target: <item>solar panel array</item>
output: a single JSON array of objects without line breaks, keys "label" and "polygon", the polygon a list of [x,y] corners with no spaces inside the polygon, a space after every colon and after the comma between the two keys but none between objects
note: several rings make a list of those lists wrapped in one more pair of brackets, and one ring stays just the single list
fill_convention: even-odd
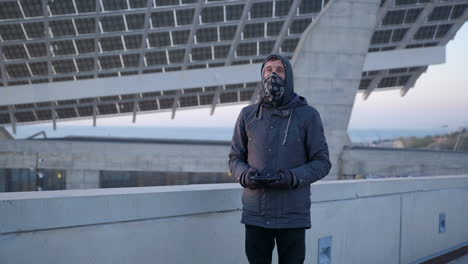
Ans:
[{"label": "solar panel array", "polygon": [[[77,81],[84,79],[103,78],[226,66],[231,65],[260,63],[267,54],[275,52],[291,58],[304,30],[316,17],[329,0],[117,0],[9,0],[0,2],[0,86],[29,85],[52,82]],[[37,122],[49,120],[118,114],[137,111],[152,111],[170,108],[187,107],[247,101],[253,97],[253,85],[239,84],[236,93],[223,86],[211,92],[204,87],[195,95],[186,96],[185,90],[180,90],[156,94],[146,101],[147,94],[117,95],[106,98],[93,98],[72,100],[68,102],[48,102],[24,105],[0,106],[0,124],[15,122]],[[443,45],[447,43],[467,18],[468,0],[431,1],[427,0],[387,0],[381,2],[380,21],[372,37],[369,52]],[[428,67],[420,67],[416,69],[390,69],[377,72],[364,72],[360,89],[376,89],[397,86],[404,86],[416,79]]]}]

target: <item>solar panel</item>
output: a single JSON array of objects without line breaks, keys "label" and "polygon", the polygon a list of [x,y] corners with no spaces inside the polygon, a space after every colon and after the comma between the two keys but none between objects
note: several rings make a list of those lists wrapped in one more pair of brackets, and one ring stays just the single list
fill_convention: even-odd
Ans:
[{"label": "solar panel", "polygon": [[0,2],[0,19],[6,19],[23,18],[19,7],[17,2],[16,1],[14,2]]},{"label": "solar panel", "polygon": [[220,103],[224,103],[237,102],[239,101],[238,94],[238,92],[236,91],[234,92],[225,92],[220,94],[220,99],[219,97]]},{"label": "solar panel", "polygon": [[242,101],[249,101],[253,94],[253,91],[251,90],[241,90],[239,93],[239,100]]},{"label": "solar panel", "polygon": [[95,18],[83,18],[79,19],[75,19],[75,22],[76,28],[79,34],[90,34],[95,33]]},{"label": "solar panel", "polygon": [[284,21],[276,21],[272,22],[268,22],[267,25],[267,35],[270,36],[275,36],[279,35],[280,32],[282,28]]},{"label": "solar panel", "polygon": [[314,13],[318,13],[321,11],[322,5],[322,0],[309,0],[305,1],[302,1],[299,7],[299,13],[301,14]]},{"label": "solar panel", "polygon": [[406,85],[406,84],[410,78],[412,76],[410,75],[403,75],[398,77],[397,86],[402,86]]},{"label": "solar panel", "polygon": [[10,77],[18,78],[25,77],[30,77],[30,74],[28,69],[26,65],[26,63],[20,63],[18,64],[12,64],[6,65],[6,69],[8,74]]},{"label": "solar panel", "polygon": [[24,45],[11,45],[9,46],[4,46],[3,49],[3,53],[5,57],[9,60],[15,59],[28,58]]},{"label": "solar panel", "polygon": [[154,100],[150,100],[140,101],[138,103],[139,109],[142,111],[147,111],[154,110],[158,109],[158,106],[156,100],[152,99]]},{"label": "solar panel", "polygon": [[462,5],[455,5],[453,9],[452,13],[450,17],[450,19],[456,19],[462,16],[467,8],[468,8],[468,4],[464,4]]},{"label": "solar panel", "polygon": [[85,117],[83,116],[92,116],[93,114],[93,107],[91,106],[79,106],[75,109],[77,109],[79,116]]},{"label": "solar panel", "polygon": [[401,28],[393,30],[392,38],[392,42],[397,42],[403,40],[404,36],[405,36],[407,31],[408,31],[408,28]]},{"label": "solar panel", "polygon": [[191,56],[193,61],[200,61],[211,60],[212,58],[212,52],[211,47],[195,47],[197,48],[192,48],[192,51]]},{"label": "solar panel", "polygon": [[184,97],[180,97],[179,100],[180,107],[189,107],[196,106],[198,105],[198,101],[197,96],[182,96]]},{"label": "solar panel", "polygon": [[0,112],[0,124],[7,124],[11,123],[10,117],[9,114],[1,114]]},{"label": "solar panel", "polygon": [[171,64],[179,63],[183,63],[185,51],[185,49],[179,49],[177,50],[170,50],[169,53],[169,59]]},{"label": "solar panel", "polygon": [[170,40],[169,32],[155,32],[157,33],[152,33],[148,34],[148,41],[150,46],[153,47],[164,47],[169,46],[171,45]]},{"label": "solar panel", "polygon": [[35,121],[35,119],[33,115],[33,112],[29,111],[31,112],[16,112],[14,113],[16,121],[19,122],[30,122]]},{"label": "solar panel", "polygon": [[64,40],[60,41],[56,41],[51,43],[52,49],[54,53],[54,55],[63,55],[76,54],[76,51],[72,40]]},{"label": "solar panel", "polygon": [[439,24],[437,30],[435,37],[436,38],[441,38],[445,37],[445,36],[450,29],[452,28],[453,24]]},{"label": "solar panel", "polygon": [[122,50],[124,49],[123,44],[123,43],[120,36],[115,36],[117,37],[110,37],[102,38],[99,40],[101,47],[102,50],[105,51],[109,51]]},{"label": "solar panel", "polygon": [[85,13],[96,12],[96,0],[77,0],[79,1],[75,1],[76,6],[78,11],[78,13]]},{"label": "solar panel", "polygon": [[126,49],[140,49],[141,47],[142,40],[143,36],[141,35],[126,35],[125,37],[124,35],[124,40]]},{"label": "solar panel", "polygon": [[190,31],[188,30],[180,30],[178,31],[173,31],[171,32],[172,36],[172,40],[174,45],[185,45],[187,42],[189,35]]},{"label": "solar panel", "polygon": [[125,26],[123,18],[123,16],[118,15],[120,16],[111,16],[101,17],[100,21],[101,21],[102,28],[104,32],[108,32],[125,31]]},{"label": "solar panel", "polygon": [[75,64],[74,64],[73,60],[55,60],[57,61],[52,61],[52,66],[53,66],[56,73],[69,73],[76,72]]},{"label": "solar panel", "polygon": [[414,36],[414,39],[417,40],[428,39],[432,39],[434,36],[436,30],[436,26],[424,26],[420,27]]},{"label": "solar panel", "polygon": [[75,60],[78,68],[79,72],[83,72],[92,71],[94,70],[94,58],[78,58]]},{"label": "solar panel", "polygon": [[158,65],[167,64],[167,60],[166,53],[163,51],[158,51],[154,52],[150,52],[145,54],[147,65]]},{"label": "solar panel", "polygon": [[404,20],[406,11],[404,10],[394,10],[386,13],[386,14],[382,21],[382,25],[393,25],[402,24]]},{"label": "solar panel", "polygon": [[192,9],[186,9],[178,10],[176,11],[177,23],[179,25],[187,25],[192,24],[193,20],[194,12],[195,11],[192,7]]},{"label": "solar panel", "polygon": [[213,100],[214,95],[213,94],[209,94],[207,95],[200,95],[199,97],[200,101],[200,105],[211,105]]},{"label": "solar panel", "polygon": [[155,0],[156,4],[156,6],[164,6],[179,5],[179,1],[177,0]]},{"label": "solar panel", "polygon": [[26,44],[29,54],[32,57],[43,57],[47,56],[47,52],[45,43],[29,43],[31,44]]},{"label": "solar panel", "polygon": [[220,40],[233,40],[237,29],[237,26],[233,25],[235,26],[221,26],[219,27],[220,35]]},{"label": "solar panel", "polygon": [[102,57],[99,57],[99,61],[102,69],[123,68],[122,67],[120,57],[121,56],[106,56]]},{"label": "solar panel", "polygon": [[223,59],[227,57],[230,47],[230,45],[223,45],[221,46],[215,46],[214,49],[214,53],[215,59]]},{"label": "solar panel", "polygon": [[117,77],[119,76],[118,72],[113,72],[109,73],[102,73],[98,74],[98,78],[104,78]]},{"label": "solar panel", "polygon": [[197,42],[210,42],[217,41],[218,39],[217,28],[215,27],[209,27],[211,28],[206,28],[198,29],[196,33],[196,36]]},{"label": "solar panel", "polygon": [[125,67],[135,67],[139,66],[140,54],[124,54],[123,57],[123,59]]},{"label": "solar panel", "polygon": [[377,30],[379,31],[375,31],[371,39],[371,44],[379,44],[388,43],[390,40],[392,30]]},{"label": "solar panel", "polygon": [[17,40],[24,39],[26,38],[24,34],[23,30],[19,24],[8,24],[4,25],[0,25],[0,34],[3,40],[3,41],[8,40]]},{"label": "solar panel", "polygon": [[126,20],[128,29],[130,30],[143,29],[144,27],[145,18],[145,14],[143,13],[139,14],[132,14],[126,15]]},{"label": "solar panel", "polygon": [[60,20],[56,21],[51,21],[49,25],[54,37],[76,35],[76,33],[73,25],[72,20]]},{"label": "solar panel", "polygon": [[360,84],[358,89],[361,90],[366,90],[369,86],[372,80],[373,79],[361,79]]},{"label": "solar panel", "polygon": [[77,117],[77,114],[74,108],[57,108],[56,111],[58,118],[61,119],[72,118]]},{"label": "solar panel", "polygon": [[427,19],[429,21],[448,20],[452,7],[451,5],[447,6],[439,6],[434,8],[430,14]]},{"label": "solar panel", "polygon": [[126,102],[122,103],[118,103],[119,110],[122,114],[123,113],[133,112],[134,106],[134,102]]},{"label": "solar panel", "polygon": [[271,53],[275,43],[275,41],[261,41],[263,42],[259,42],[259,54],[262,55],[267,55]]},{"label": "solar panel", "polygon": [[256,42],[252,43],[240,43],[237,48],[237,56],[248,56],[257,55],[257,46]]},{"label": "solar panel", "polygon": [[415,9],[411,9],[407,10],[404,23],[408,24],[409,23],[414,23],[417,19],[422,10],[422,8],[419,8]]},{"label": "solar panel", "polygon": [[29,68],[30,68],[33,75],[41,75],[43,76],[48,74],[48,66],[47,62],[33,62],[29,63]]},{"label": "solar panel", "polygon": [[240,19],[243,11],[244,5],[242,4],[238,4],[240,5],[228,5],[224,8],[226,8],[226,19],[227,21],[238,20]]},{"label": "solar panel", "polygon": [[[129,0],[130,7],[134,9],[137,8],[145,8],[147,4],[148,0]],[[151,1],[151,3],[153,2],[150,0],[148,1]],[[152,6],[152,4],[150,5]]]},{"label": "solar panel", "polygon": [[386,77],[381,79],[378,85],[378,88],[389,87],[391,87],[396,86],[397,82],[397,77]]},{"label": "solar panel", "polygon": [[126,0],[102,0],[102,3],[104,7],[104,10],[108,11],[111,10],[121,10],[128,9],[127,2]]},{"label": "solar panel", "polygon": [[160,110],[161,109],[169,109],[173,107],[173,103],[174,99],[172,98],[163,98],[159,99]]},{"label": "solar panel", "polygon": [[20,0],[21,6],[26,17],[36,17],[43,16],[42,5],[41,0]]},{"label": "solar panel", "polygon": [[116,104],[98,104],[97,106],[100,114],[114,114],[118,113]]},{"label": "solar panel", "polygon": [[31,84],[47,83],[49,82],[49,80],[45,78],[43,79],[35,79],[31,80]]},{"label": "solar panel", "polygon": [[211,23],[220,22],[224,21],[224,16],[223,7],[221,6],[216,6],[212,7],[206,7],[202,9],[201,13],[201,17],[202,23]]},{"label": "solar panel", "polygon": [[50,110],[36,110],[35,112],[38,119],[39,120],[51,120],[52,118],[52,111]]},{"label": "solar panel", "polygon": [[292,4],[292,0],[282,0],[280,1],[275,1],[275,12],[274,12],[276,17],[287,16],[291,5]]},{"label": "solar panel", "polygon": [[53,15],[69,14],[73,14],[77,12],[76,11],[72,0],[61,0],[59,1],[48,1],[48,3],[47,4],[50,10]]},{"label": "solar panel", "polygon": [[23,25],[25,30],[28,37],[29,38],[42,38],[46,35],[44,34],[45,32],[44,23],[40,22],[34,22],[30,23],[24,23]]},{"label": "solar panel", "polygon": [[174,20],[173,13],[172,11],[161,11],[159,12],[153,12],[151,15],[151,20],[153,28],[160,27],[170,27],[175,26]]},{"label": "solar panel", "polygon": [[272,17],[273,15],[273,2],[262,2],[258,3],[253,3],[251,8],[250,11],[250,17],[253,18],[261,18]]},{"label": "solar panel", "polygon": [[74,41],[76,42],[75,43],[79,53],[82,54],[91,53],[95,52],[95,44],[94,39],[78,39]]},{"label": "solar panel", "polygon": [[265,26],[264,23],[257,23],[253,24],[246,24],[243,30],[243,38],[252,38],[263,37],[264,35],[264,30]]}]

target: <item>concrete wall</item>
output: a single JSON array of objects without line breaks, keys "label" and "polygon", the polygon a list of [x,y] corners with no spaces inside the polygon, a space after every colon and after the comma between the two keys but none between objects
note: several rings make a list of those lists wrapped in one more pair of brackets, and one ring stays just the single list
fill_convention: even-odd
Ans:
[{"label": "concrete wall", "polygon": [[[15,193],[0,193],[0,264],[39,263],[246,263],[243,246],[244,230],[240,223],[241,189],[237,184],[201,185],[62,191]],[[410,263],[468,242],[468,210],[468,175],[426,178],[411,178],[345,181],[324,181],[312,185],[311,207],[312,227],[307,233],[307,263],[317,263],[318,238],[332,236],[332,264],[345,263]],[[438,233],[438,219],[441,211],[447,214],[446,233]]]},{"label": "concrete wall", "polygon": [[468,152],[438,151],[411,149],[377,148],[358,147],[346,147],[343,151],[341,158],[341,165],[342,173],[345,177],[350,177],[357,175],[367,177],[391,177],[414,176],[451,175],[457,175],[468,174]]},{"label": "concrete wall", "polygon": [[380,0],[331,0],[320,14],[308,27],[303,34],[294,54],[293,61],[295,80],[295,90],[320,112],[330,152],[330,159],[333,166],[327,179],[339,179],[339,173],[338,160],[344,146],[351,143],[347,134],[348,125],[361,76],[371,37],[375,29]]}]

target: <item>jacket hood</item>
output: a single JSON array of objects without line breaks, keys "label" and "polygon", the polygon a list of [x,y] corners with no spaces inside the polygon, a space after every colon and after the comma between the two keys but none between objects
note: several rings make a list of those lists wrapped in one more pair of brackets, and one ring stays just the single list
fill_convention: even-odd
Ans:
[{"label": "jacket hood", "polygon": [[[294,91],[294,79],[292,67],[290,61],[286,58],[280,55],[276,54],[272,54],[267,57],[266,58],[263,63],[261,69],[261,76],[262,84],[264,79],[263,72],[263,70],[266,63],[272,58],[276,58],[280,60],[283,64],[285,68],[285,80],[286,84],[285,91],[281,100],[279,104],[276,108],[278,108],[287,105],[296,95]],[[260,98],[259,103],[262,103],[269,104],[265,99],[264,101],[265,95],[265,93],[263,89],[261,89],[260,94]]]}]

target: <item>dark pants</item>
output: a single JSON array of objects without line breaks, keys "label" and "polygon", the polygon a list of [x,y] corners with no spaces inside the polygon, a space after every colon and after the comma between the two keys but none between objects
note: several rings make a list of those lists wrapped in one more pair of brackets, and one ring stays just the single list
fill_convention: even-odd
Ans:
[{"label": "dark pants", "polygon": [[305,228],[283,229],[268,229],[260,227],[248,225],[245,225],[246,232],[245,249],[248,260],[250,264],[270,264],[272,260],[272,254],[275,244],[276,239],[279,264],[303,264],[305,257]]}]

